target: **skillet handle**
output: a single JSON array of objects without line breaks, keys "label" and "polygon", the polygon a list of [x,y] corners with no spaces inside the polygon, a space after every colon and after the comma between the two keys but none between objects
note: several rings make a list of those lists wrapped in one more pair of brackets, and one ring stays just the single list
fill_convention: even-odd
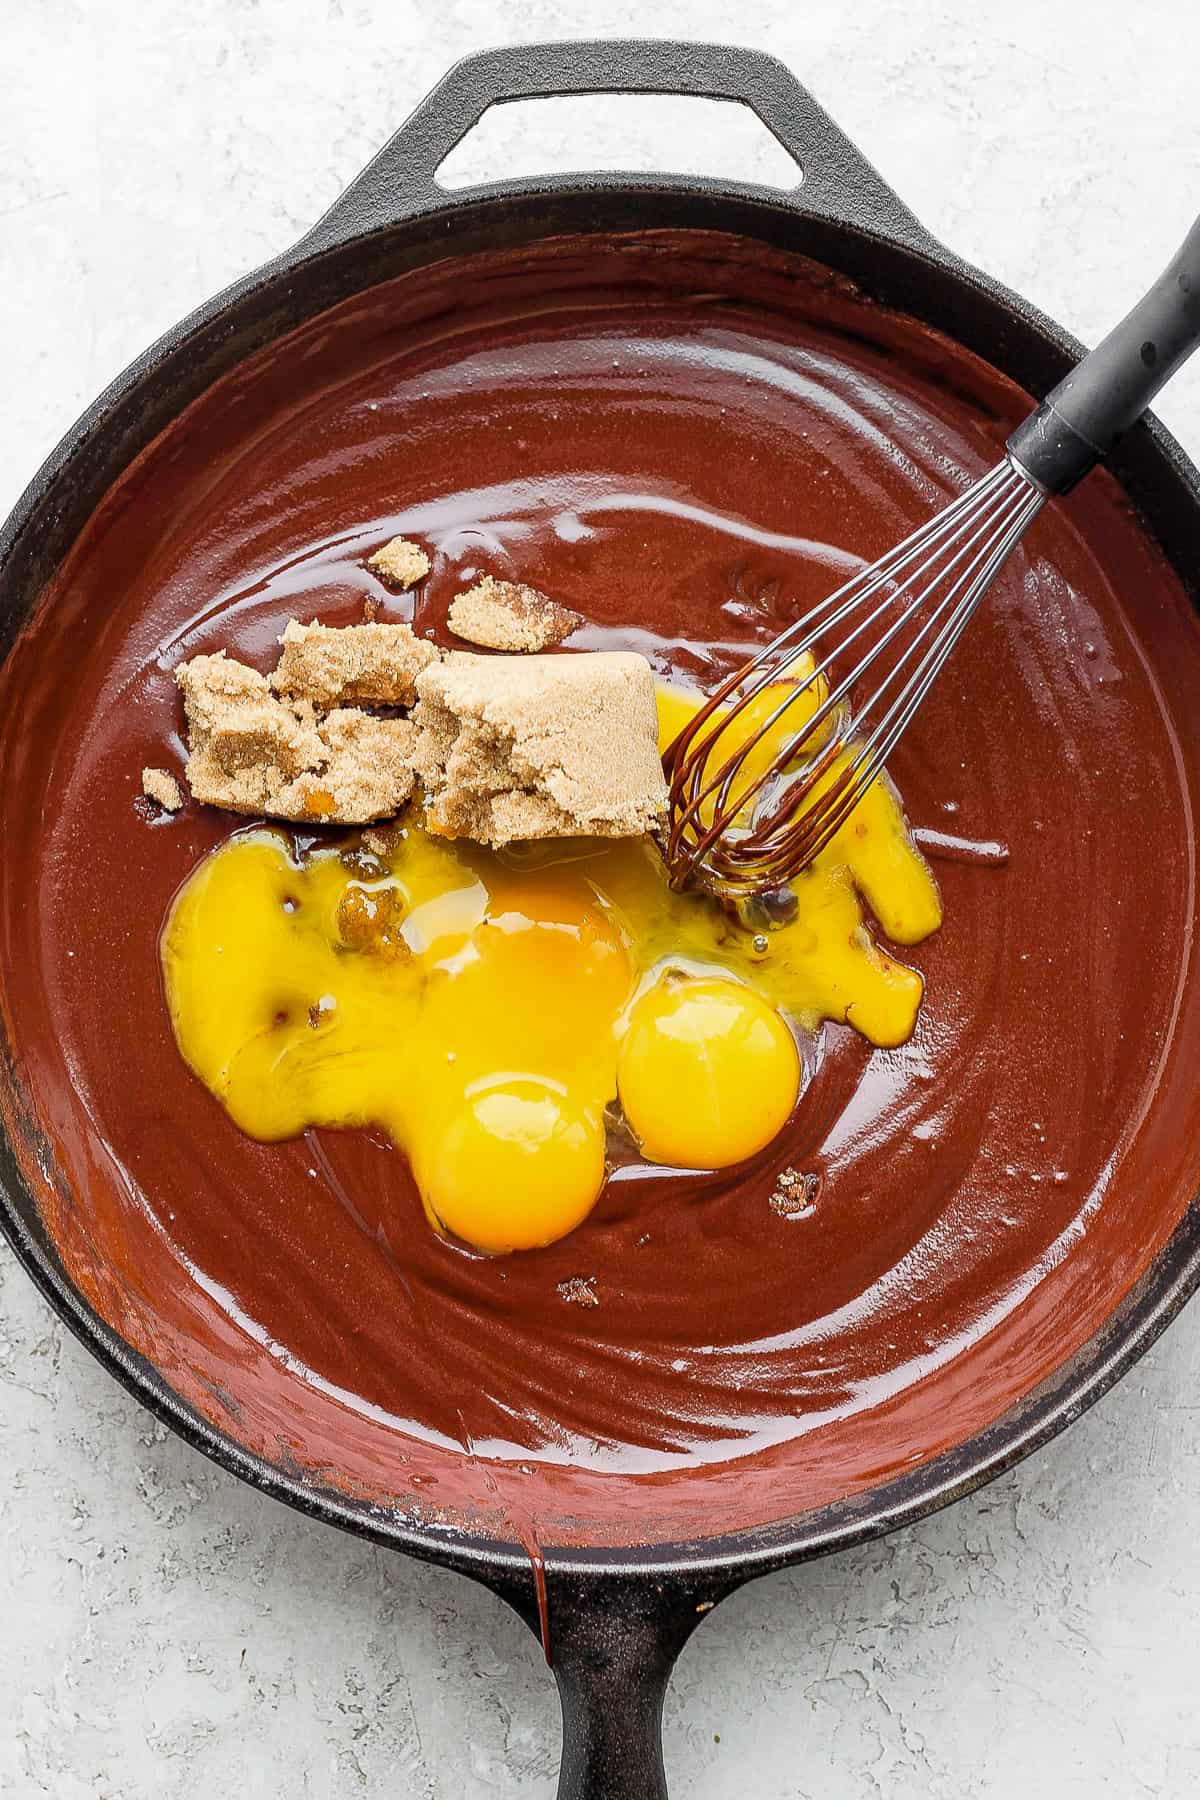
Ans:
[{"label": "skillet handle", "polygon": [[[749,106],[797,163],[804,179],[792,199],[798,210],[896,238],[915,248],[929,248],[934,241],[880,176],[781,61],[760,51],[735,46],[656,40],[602,40],[513,46],[472,54],[455,65],[299,244],[307,251],[327,248],[428,211],[531,185],[522,179],[446,192],[436,182],[436,171],[449,153],[492,105],[522,99],[604,92],[688,95],[729,100]],[[628,180],[623,175],[590,175],[589,185],[602,187]],[[578,177],[548,177],[536,186],[576,185]]]},{"label": "skillet handle", "polygon": [[667,1800],[661,1733],[663,1702],[672,1670],[685,1641],[712,1603],[696,1601],[645,1576],[631,1578],[559,1576],[550,1580],[549,1605],[550,1658],[562,1705],[563,1743],[558,1800]]}]

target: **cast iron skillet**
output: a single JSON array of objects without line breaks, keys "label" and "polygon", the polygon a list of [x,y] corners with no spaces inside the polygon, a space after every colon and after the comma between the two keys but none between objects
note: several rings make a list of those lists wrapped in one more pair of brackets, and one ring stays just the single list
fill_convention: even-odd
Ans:
[{"label": "cast iron skillet", "polygon": [[[341,299],[453,249],[466,253],[553,234],[676,226],[722,229],[805,254],[848,274],[870,294],[958,339],[1038,396],[1062,375],[1079,347],[1021,300],[944,251],[779,62],[757,52],[705,45],[624,42],[539,45],[479,54],[455,67],[310,233],[281,257],[237,283],[168,333],[94,403],[41,468],[0,534],[0,656],[103,493],[168,421],[240,360]],[[665,1794],[659,1728],[665,1686],[679,1650],[708,1608],[755,1575],[860,1542],[925,1515],[994,1477],[1070,1423],[1140,1357],[1200,1283],[1200,1200],[1194,1200],[1168,1244],[1103,1329],[1051,1378],[974,1439],[875,1490],[773,1526],[695,1542],[547,1554],[554,1667],[564,1714],[563,1795],[596,1797]],[[618,174],[496,182],[449,195],[435,183],[439,163],[494,102],[591,91],[687,93],[747,103],[801,166],[804,181],[792,194],[706,179]],[[185,1405],[150,1364],[130,1351],[74,1289],[23,1182],[11,1142],[0,1138],[0,1220],[22,1263],[72,1331],[134,1395],[188,1441],[245,1481],[315,1517],[482,1580],[537,1628],[534,1576],[524,1550],[459,1531],[400,1520],[248,1452]],[[1129,433],[1112,464],[1195,598],[1200,560],[1200,475],[1153,420]]]}]

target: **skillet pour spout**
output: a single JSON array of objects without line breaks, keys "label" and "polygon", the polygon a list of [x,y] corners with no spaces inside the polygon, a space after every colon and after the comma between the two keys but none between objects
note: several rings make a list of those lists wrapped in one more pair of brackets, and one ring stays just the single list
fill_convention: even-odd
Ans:
[{"label": "skillet pour spout", "polygon": [[[978,1386],[949,1363],[912,1380],[930,1398],[909,1416],[899,1392],[846,1425],[836,1462],[817,1430],[722,1461],[670,1461],[638,1479],[615,1479],[598,1464],[545,1475],[554,1503],[532,1520],[495,1501],[510,1468],[467,1450],[370,1435],[377,1424],[332,1405],[298,1455],[299,1413],[278,1411],[265,1383],[226,1407],[207,1363],[216,1334],[198,1299],[161,1332],[147,1328],[147,1292],[75,1167],[45,1092],[55,1053],[28,1026],[27,914],[0,884],[0,1222],[24,1267],[71,1330],[121,1383],[173,1430],[247,1483],[315,1518],[477,1579],[518,1611],[545,1644],[563,1704],[562,1794],[576,1800],[663,1796],[662,1701],[678,1653],[715,1604],[754,1576],[872,1539],[967,1494],[1052,1438],[1129,1369],[1200,1283],[1200,1010],[1190,923],[1155,941],[1154,956],[1178,976],[1154,1098],[1127,1151],[1123,1185],[1055,1246],[1036,1287],[973,1348],[992,1374],[993,1410],[971,1411]],[[941,343],[1000,391],[1043,397],[1077,360],[1080,346],[1021,300],[941,248],[784,66],[761,52],[707,44],[626,41],[531,45],[473,55],[452,70],[321,220],[292,248],[206,304],[146,352],[93,404],[36,475],[0,534],[0,798],[13,831],[39,798],[39,771],[5,698],[22,691],[34,638],[42,656],[66,657],[66,636],[40,601],[97,525],[129,519],[129,484],[153,480],[155,446],[221,392],[246,400],[246,369],[285,355],[291,336],[386,284],[446,268],[449,259],[557,253],[572,266],[649,242],[664,258],[677,241],[727,242],[782,293],[801,260],[833,296],[850,290],[875,312],[890,355],[906,327],[932,360]],[[597,92],[695,95],[748,105],[797,163],[797,186],[787,192],[717,179],[613,173],[497,181],[446,193],[436,170],[492,105],[517,99]],[[1156,629],[1178,597],[1177,653],[1156,674],[1189,795],[1200,792],[1200,744],[1183,698],[1192,676],[1200,542],[1200,476],[1162,427],[1150,419],[1130,430],[1114,454],[1103,531],[1131,533],[1130,501],[1146,541],[1144,568],[1170,586]],[[735,316],[739,295],[722,293],[713,331]],[[198,1165],[183,1177],[203,1192],[220,1171]],[[387,318],[380,343],[408,326]],[[1104,1208],[1125,1208],[1106,1233]]]}]

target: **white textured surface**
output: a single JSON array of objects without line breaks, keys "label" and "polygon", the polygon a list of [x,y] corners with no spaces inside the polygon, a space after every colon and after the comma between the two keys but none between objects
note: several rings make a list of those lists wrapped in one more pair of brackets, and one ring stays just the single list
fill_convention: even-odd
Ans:
[{"label": "white textured surface", "polygon": [[[395,0],[211,0],[186,7],[117,0],[3,0],[0,124],[0,511],[78,411],[144,344],[204,296],[299,235],[457,54],[505,39],[653,32],[751,41],[785,58],[939,236],[1093,338],[1172,251],[1200,201],[1200,145],[1194,105],[1200,19],[1194,0],[896,4],[886,0],[627,5]],[[0,1795],[69,1800],[156,1800],[229,1791],[254,1797],[549,1795],[553,1790],[559,1726],[552,1688],[532,1640],[499,1603],[461,1579],[380,1553],[259,1499],[163,1433],[67,1337],[5,1252],[0,1267]],[[676,1793],[776,1800],[1136,1800],[1200,1792],[1194,1642],[1200,1602],[1200,1307],[1194,1307],[1119,1390],[1039,1458],[945,1515],[862,1552],[761,1581],[720,1608],[687,1649],[667,1702],[666,1757]],[[665,158],[719,171],[736,145],[652,100],[633,115],[602,102],[546,119],[502,113],[462,154],[460,171]],[[1182,377],[1160,409],[1194,455],[1200,454],[1200,367]],[[753,131],[740,132],[736,156],[757,157]]]}]

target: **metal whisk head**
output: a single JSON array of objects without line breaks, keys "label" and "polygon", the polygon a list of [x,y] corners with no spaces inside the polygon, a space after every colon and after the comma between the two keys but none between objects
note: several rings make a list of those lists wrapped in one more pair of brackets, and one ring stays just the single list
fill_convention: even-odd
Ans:
[{"label": "metal whisk head", "polygon": [[[1007,459],[936,516],[805,614],[727,680],[678,734],[663,758],[670,787],[670,816],[665,852],[673,886],[697,879],[728,899],[744,898],[776,888],[803,870],[827,844],[875,782],[1004,562],[1048,496],[1016,463]],[[762,696],[778,684],[778,704],[761,709]]]}]

